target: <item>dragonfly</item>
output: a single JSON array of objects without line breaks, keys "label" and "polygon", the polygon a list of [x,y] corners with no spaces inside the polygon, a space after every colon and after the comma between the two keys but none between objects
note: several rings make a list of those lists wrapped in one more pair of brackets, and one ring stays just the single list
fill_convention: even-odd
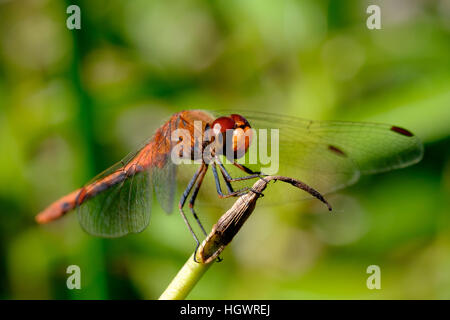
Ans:
[{"label": "dragonfly", "polygon": [[[335,121],[316,121],[269,113],[244,111],[237,113],[230,111],[217,112],[201,110],[185,110],[172,115],[143,146],[97,176],[82,187],[55,201],[36,216],[36,221],[41,224],[53,221],[76,209],[80,225],[87,233],[102,237],[119,237],[144,230],[149,223],[154,193],[162,209],[169,213],[173,211],[178,176],[181,171],[190,172],[181,166],[194,168],[192,175],[178,202],[178,210],[194,239],[198,248],[200,242],[185,213],[186,202],[203,235],[207,234],[196,212],[195,203],[208,169],[212,170],[214,187],[219,198],[224,199],[237,197],[249,192],[257,192],[250,187],[258,179],[264,179],[266,164],[259,160],[253,163],[243,161],[249,154],[254,145],[259,152],[262,140],[273,154],[278,150],[280,154],[277,163],[277,174],[300,179],[304,185],[305,197],[315,197],[325,202],[323,195],[355,183],[361,175],[382,172],[405,167],[417,163],[423,157],[423,147],[420,139],[407,129],[394,125],[374,123]],[[269,131],[278,138],[268,141],[259,134],[263,130]],[[295,198],[304,198],[281,190],[280,196],[288,197],[290,202]],[[191,166],[181,161],[191,160]]]}]

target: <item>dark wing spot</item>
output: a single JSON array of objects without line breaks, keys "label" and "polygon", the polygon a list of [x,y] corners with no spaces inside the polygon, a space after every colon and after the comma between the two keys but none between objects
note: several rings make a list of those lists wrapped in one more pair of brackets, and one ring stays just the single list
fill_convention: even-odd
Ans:
[{"label": "dark wing spot", "polygon": [[403,128],[395,126],[392,126],[390,130],[400,134],[404,135],[408,137],[412,137],[414,135],[411,132]]},{"label": "dark wing spot", "polygon": [[331,151],[341,156],[342,156],[346,157],[347,155],[342,150],[335,146],[331,145],[330,146],[329,144],[328,149]]}]

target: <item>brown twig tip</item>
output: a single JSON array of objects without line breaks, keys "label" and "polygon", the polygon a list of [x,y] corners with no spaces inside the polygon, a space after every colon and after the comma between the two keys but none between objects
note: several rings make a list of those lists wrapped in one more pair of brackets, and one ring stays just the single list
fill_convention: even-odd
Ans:
[{"label": "brown twig tip", "polygon": [[218,257],[225,247],[229,244],[253,211],[257,201],[261,196],[270,181],[282,181],[290,184],[308,193],[322,202],[327,206],[330,212],[333,208],[318,191],[304,183],[296,179],[282,176],[265,176],[264,178],[257,180],[248,193],[239,197],[231,208],[224,214],[221,217],[215,225],[210,233],[199,248],[197,256],[198,260],[202,263],[209,263]]},{"label": "brown twig tip", "polygon": [[272,180],[276,181],[279,180],[290,184],[308,193],[322,202],[327,206],[329,211],[332,211],[332,207],[319,191],[316,190],[305,183],[301,181],[294,178],[281,176],[271,176],[264,178],[268,181]]},{"label": "brown twig tip", "polygon": [[257,201],[261,196],[270,181],[275,181],[280,180],[288,183],[307,192],[327,205],[330,211],[331,207],[319,192],[300,181],[292,178],[280,176],[267,176],[255,182],[249,192],[239,197],[228,211],[220,217],[217,223],[213,226],[212,230],[195,253],[196,263],[192,255],[161,296],[160,299],[184,299],[197,282],[206,271],[219,256],[219,255],[232,240],[250,215],[254,210]]}]

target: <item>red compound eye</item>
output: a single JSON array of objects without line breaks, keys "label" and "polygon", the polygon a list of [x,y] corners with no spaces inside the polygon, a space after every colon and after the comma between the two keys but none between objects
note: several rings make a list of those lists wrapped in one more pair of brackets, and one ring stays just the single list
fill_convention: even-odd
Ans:
[{"label": "red compound eye", "polygon": [[224,133],[227,131],[225,130],[234,129],[236,124],[234,120],[229,117],[219,117],[221,118],[217,118],[212,124],[212,129],[218,133],[217,131],[220,127],[220,133]]},{"label": "red compound eye", "polygon": [[[250,125],[245,118],[237,114],[231,114],[230,117],[221,117],[216,119],[212,124],[212,128],[215,134],[220,134],[221,138],[220,139],[221,147],[217,148],[219,153],[226,154],[229,159],[237,159],[242,157],[247,151],[250,145],[252,138],[252,133]],[[224,135],[228,130],[232,130],[232,136]]]},{"label": "red compound eye", "polygon": [[251,128],[250,124],[249,123],[244,117],[238,114],[232,114],[231,113],[230,118],[233,119],[236,124],[236,127],[245,128]]}]

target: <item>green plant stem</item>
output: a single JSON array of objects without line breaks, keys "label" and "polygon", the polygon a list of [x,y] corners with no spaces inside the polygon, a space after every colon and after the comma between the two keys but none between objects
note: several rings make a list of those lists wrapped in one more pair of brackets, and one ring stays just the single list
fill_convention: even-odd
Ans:
[{"label": "green plant stem", "polygon": [[186,298],[186,297],[202,276],[208,269],[214,261],[206,264],[202,263],[195,262],[193,259],[193,255],[191,255],[184,265],[166,289],[159,298],[159,300],[181,300]]},{"label": "green plant stem", "polygon": [[264,179],[260,179],[255,182],[250,192],[243,195],[238,198],[233,205],[218,221],[213,227],[210,233],[196,251],[197,255],[196,260],[200,262],[195,262],[192,254],[190,257],[160,297],[159,300],[179,300],[185,298],[214,261],[219,257],[219,255],[231,241],[254,210],[257,202],[270,180],[278,180],[283,181],[307,192],[321,201],[331,210],[331,207],[321,194],[309,186],[302,182],[293,178],[278,176],[265,176]]}]

